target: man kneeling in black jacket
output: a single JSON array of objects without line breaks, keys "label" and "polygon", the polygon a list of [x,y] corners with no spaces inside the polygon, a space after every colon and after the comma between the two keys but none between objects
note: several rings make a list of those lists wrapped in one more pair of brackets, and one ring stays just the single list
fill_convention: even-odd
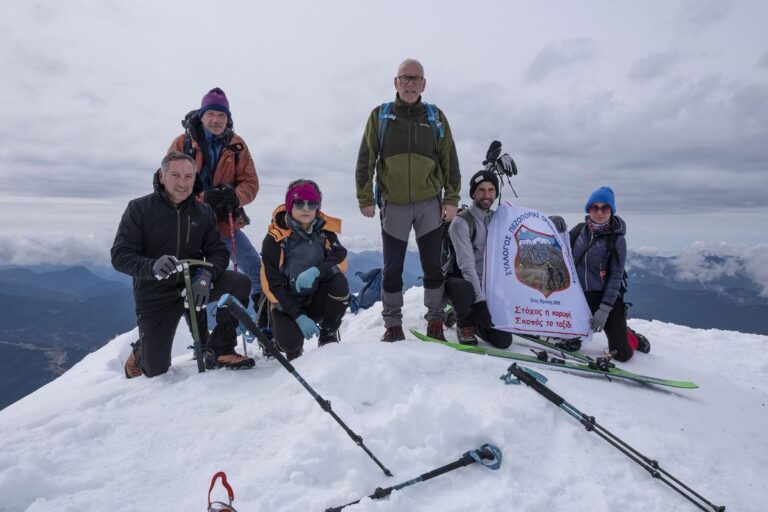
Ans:
[{"label": "man kneeling in black jacket", "polygon": [[[154,174],[154,193],[130,201],[121,220],[111,252],[112,264],[116,270],[132,276],[139,336],[125,365],[126,378],[144,375],[151,377],[166,373],[171,364],[171,349],[176,328],[187,307],[202,311],[197,318],[204,317],[206,303],[217,299],[225,293],[230,293],[247,306],[251,284],[247,276],[226,270],[229,260],[229,253],[220,236],[215,215],[209,206],[196,200],[201,184],[192,159],[183,153],[171,152],[162,160],[161,169]],[[227,367],[234,368],[252,367],[255,360],[235,353],[237,321],[225,308],[216,314],[217,324],[210,336],[204,328],[201,335],[208,348],[205,359],[207,368]],[[181,292],[185,289],[179,259],[205,260],[214,266],[198,268],[192,280],[194,302],[188,306]]]}]

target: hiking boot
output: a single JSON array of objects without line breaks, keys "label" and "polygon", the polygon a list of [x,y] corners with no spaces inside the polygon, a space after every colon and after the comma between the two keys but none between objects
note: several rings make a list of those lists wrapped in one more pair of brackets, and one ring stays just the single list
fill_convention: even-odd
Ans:
[{"label": "hiking boot", "polygon": [[142,369],[138,366],[136,358],[135,352],[136,351],[132,350],[129,355],[126,361],[124,369],[127,380],[133,378],[143,375]]},{"label": "hiking boot", "polygon": [[474,346],[478,345],[478,340],[475,334],[475,330],[474,326],[466,326],[468,327],[458,328],[458,340],[460,344],[465,345],[470,345]]},{"label": "hiking boot", "polygon": [[636,350],[646,354],[650,352],[651,346],[649,341],[643,334],[636,333],[637,339],[637,348]]},{"label": "hiking boot", "polygon": [[389,326],[391,327],[386,328],[385,332],[380,341],[385,342],[393,342],[405,340],[405,338],[402,327],[401,325]]},{"label": "hiking boot", "polygon": [[331,330],[321,327],[321,329],[318,341],[318,347],[321,347],[329,343],[339,343],[339,337],[338,330]]},{"label": "hiking boot", "polygon": [[206,369],[210,370],[219,368],[240,369],[246,369],[254,367],[255,363],[253,358],[245,356],[235,353],[216,356],[211,350],[206,351],[204,360]]},{"label": "hiking boot", "polygon": [[436,320],[429,320],[427,327],[427,336],[441,341],[446,341],[443,330],[443,324],[442,320]]},{"label": "hiking boot", "polygon": [[286,358],[289,362],[299,357],[303,354],[303,349],[298,349],[300,350],[290,352],[286,352]]}]

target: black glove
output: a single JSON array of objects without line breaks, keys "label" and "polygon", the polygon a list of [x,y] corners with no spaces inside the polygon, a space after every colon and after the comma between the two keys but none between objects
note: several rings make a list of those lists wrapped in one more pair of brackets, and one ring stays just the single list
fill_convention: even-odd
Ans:
[{"label": "black glove", "polygon": [[515,162],[509,154],[505,153],[496,161],[497,167],[500,167],[502,172],[506,175],[509,176],[517,175],[517,168]]},{"label": "black glove", "polygon": [[152,272],[156,279],[159,280],[167,279],[172,274],[183,270],[183,267],[176,257],[172,255],[163,255],[156,260],[152,268]]},{"label": "black glove", "polygon": [[483,300],[473,304],[473,315],[477,325],[487,329],[494,327],[491,316],[487,306],[487,302]]},{"label": "black glove", "polygon": [[[206,270],[199,270],[193,279],[191,285],[194,301],[195,310],[198,311],[202,310],[209,301],[210,291],[212,287],[211,278],[211,273]],[[189,308],[189,302],[186,296],[186,287],[181,294],[185,299],[184,304],[185,308]]]},{"label": "black glove", "polygon": [[501,154],[502,149],[502,145],[500,141],[494,140],[490,145],[486,155],[486,158],[482,165],[487,165],[488,163],[492,163],[496,162]]},{"label": "black glove", "polygon": [[567,225],[564,219],[560,216],[553,215],[549,217],[550,221],[552,222],[556,229],[560,233],[565,233],[567,230]]},{"label": "black glove", "polygon": [[233,212],[239,207],[239,200],[235,190],[231,185],[223,184],[209,190],[204,193],[204,201],[210,205],[215,211],[218,217],[227,217],[228,213]]}]

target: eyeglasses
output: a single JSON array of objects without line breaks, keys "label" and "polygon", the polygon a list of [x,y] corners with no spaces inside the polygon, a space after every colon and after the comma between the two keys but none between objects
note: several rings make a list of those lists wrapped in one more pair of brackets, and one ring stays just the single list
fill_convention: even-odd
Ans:
[{"label": "eyeglasses", "polygon": [[316,201],[304,200],[294,200],[292,204],[293,204],[293,208],[300,209],[307,209],[315,211],[319,208],[320,203]]},{"label": "eyeglasses", "polygon": [[592,204],[589,208],[589,212],[593,213],[597,213],[604,212],[602,213],[611,212],[611,208],[610,205],[606,204],[600,206],[596,204]]},{"label": "eyeglasses", "polygon": [[424,77],[415,75],[408,75],[404,74],[397,77],[399,81],[403,84],[407,84],[412,82],[415,85],[420,85],[424,82]]}]

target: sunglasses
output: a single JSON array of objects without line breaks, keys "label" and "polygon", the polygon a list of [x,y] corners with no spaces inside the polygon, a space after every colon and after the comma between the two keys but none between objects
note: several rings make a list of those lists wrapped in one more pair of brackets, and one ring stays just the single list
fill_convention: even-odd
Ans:
[{"label": "sunglasses", "polygon": [[603,213],[607,212],[611,212],[611,208],[610,205],[606,204],[600,206],[596,204],[592,204],[589,208],[589,212],[598,213],[603,212]]},{"label": "sunglasses", "polygon": [[307,209],[315,211],[319,208],[320,204],[318,201],[302,200],[294,200],[292,204],[294,209]]}]

